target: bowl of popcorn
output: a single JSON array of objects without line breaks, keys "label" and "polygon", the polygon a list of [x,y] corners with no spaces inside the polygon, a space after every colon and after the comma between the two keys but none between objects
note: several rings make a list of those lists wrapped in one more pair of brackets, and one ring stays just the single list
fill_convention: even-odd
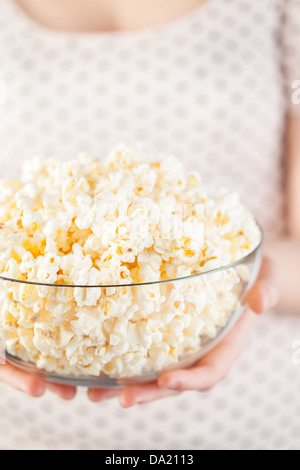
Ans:
[{"label": "bowl of popcorn", "polygon": [[222,187],[214,197],[208,196],[197,172],[185,173],[179,160],[172,156],[146,153],[141,147],[120,143],[103,160],[83,153],[73,160],[36,157],[24,163],[20,177],[14,180],[1,180],[0,189],[0,340],[4,346],[7,361],[22,369],[44,377],[47,381],[95,387],[117,387],[153,381],[161,374],[170,370],[189,367],[210,351],[233,326],[244,310],[243,299],[257,277],[261,262],[263,232],[251,213],[241,204],[239,197]]}]

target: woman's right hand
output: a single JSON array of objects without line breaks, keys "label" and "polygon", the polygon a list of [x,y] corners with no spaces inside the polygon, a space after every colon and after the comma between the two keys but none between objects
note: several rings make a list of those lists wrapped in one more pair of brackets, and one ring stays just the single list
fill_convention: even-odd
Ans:
[{"label": "woman's right hand", "polygon": [[71,400],[76,395],[76,388],[71,386],[56,384],[47,382],[42,378],[32,374],[30,374],[15,367],[5,362],[4,356],[0,365],[0,382],[3,382],[9,385],[15,389],[23,392],[33,397],[40,397],[44,395],[47,389],[56,394],[61,398],[65,400]]}]

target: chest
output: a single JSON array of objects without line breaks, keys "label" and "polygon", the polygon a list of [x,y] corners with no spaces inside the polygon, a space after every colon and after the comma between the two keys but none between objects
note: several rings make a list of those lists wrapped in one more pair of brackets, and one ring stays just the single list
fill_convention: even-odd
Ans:
[{"label": "chest", "polygon": [[132,34],[82,35],[48,35],[25,24],[23,28],[15,33],[0,32],[0,57],[1,61],[0,76],[7,86],[7,106],[2,112],[2,118],[17,108],[26,126],[26,115],[32,110],[43,110],[42,114],[53,113],[66,119],[68,114],[76,114],[83,119],[86,114],[97,119],[99,125],[110,117],[114,117],[126,127],[126,115],[130,114],[131,121],[138,120],[140,124],[150,118],[155,119],[158,129],[164,131],[164,119],[175,123],[185,117],[205,114],[207,120],[218,114],[221,120],[225,110],[235,107],[242,113],[251,114],[251,104],[259,97],[266,107],[273,107],[278,99],[280,86],[280,59],[277,40],[280,16],[276,8],[266,9],[252,5],[248,14],[242,14],[237,7],[246,3],[237,1],[224,9],[207,8],[190,17],[189,21],[180,21],[169,27]]},{"label": "chest", "polygon": [[[131,33],[91,35],[58,34],[36,27],[18,15],[11,17],[9,23],[0,30],[0,79],[6,83],[6,105],[0,107],[1,172],[6,176],[13,176],[23,159],[36,154],[55,154],[67,159],[83,151],[104,156],[117,141],[143,142],[150,151],[175,154],[184,160],[185,167],[201,171],[206,187],[213,191],[222,184],[239,192],[252,210],[266,221],[266,230],[273,233],[281,217],[283,197],[281,189],[282,173],[282,135],[285,111],[279,42],[281,0],[266,0],[262,3],[243,0],[234,0],[225,6],[223,1],[215,0],[197,12],[169,26]],[[267,208],[272,206],[272,219]]]}]

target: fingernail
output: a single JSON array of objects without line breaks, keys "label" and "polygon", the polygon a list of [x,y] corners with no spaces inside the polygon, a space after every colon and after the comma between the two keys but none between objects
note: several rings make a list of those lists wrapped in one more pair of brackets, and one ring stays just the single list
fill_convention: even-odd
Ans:
[{"label": "fingernail", "polygon": [[119,403],[122,408],[127,408],[131,406],[126,400],[126,398],[121,395],[119,397]]},{"label": "fingernail", "polygon": [[162,381],[158,384],[163,388],[168,388],[166,389],[176,390],[180,389],[180,383],[178,381],[174,381],[164,382]]},{"label": "fingernail", "polygon": [[34,391],[34,395],[35,397],[39,397],[43,396],[46,390],[46,388],[44,384],[38,384],[35,389]]},{"label": "fingernail", "polygon": [[76,393],[75,391],[71,390],[70,390],[66,392],[65,393],[62,397],[63,399],[67,400],[71,400],[75,397]]}]

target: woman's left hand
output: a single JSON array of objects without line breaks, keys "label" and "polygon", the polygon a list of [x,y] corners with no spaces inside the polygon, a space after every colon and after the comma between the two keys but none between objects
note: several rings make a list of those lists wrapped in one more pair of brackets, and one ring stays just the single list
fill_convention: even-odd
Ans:
[{"label": "woman's left hand", "polygon": [[217,346],[194,366],[185,370],[178,370],[161,375],[157,381],[149,384],[127,387],[121,390],[111,389],[89,389],[88,394],[91,401],[98,402],[108,398],[119,396],[120,405],[126,409],[135,405],[149,402],[169,396],[175,395],[186,390],[208,391],[218,384],[228,373],[231,367],[243,349],[251,326],[256,314],[262,314],[275,306],[279,298],[278,275],[275,265],[269,259],[264,258],[258,279],[255,284],[245,297],[245,312],[233,328]]}]

